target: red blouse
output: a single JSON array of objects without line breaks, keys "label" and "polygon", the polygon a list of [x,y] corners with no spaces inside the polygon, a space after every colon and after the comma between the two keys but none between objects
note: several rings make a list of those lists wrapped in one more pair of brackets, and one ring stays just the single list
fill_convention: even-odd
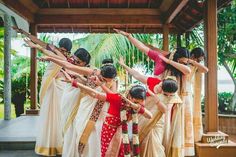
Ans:
[{"label": "red blouse", "polygon": [[110,104],[110,106],[108,110],[108,113],[117,117],[120,117],[120,112],[121,102],[121,98],[119,94],[115,94],[107,93],[106,96],[106,102],[107,100]]},{"label": "red blouse", "polygon": [[158,75],[157,76],[161,74],[165,71],[166,67],[166,63],[158,56],[162,55],[161,53],[150,49],[148,53],[148,57],[154,61],[155,63],[154,71],[154,75]]},{"label": "red blouse", "polygon": [[[147,82],[148,87],[153,93],[154,91],[154,87],[160,83],[162,81],[158,78],[154,77],[148,77]],[[147,96],[150,96],[149,92],[148,94],[147,92]]]}]

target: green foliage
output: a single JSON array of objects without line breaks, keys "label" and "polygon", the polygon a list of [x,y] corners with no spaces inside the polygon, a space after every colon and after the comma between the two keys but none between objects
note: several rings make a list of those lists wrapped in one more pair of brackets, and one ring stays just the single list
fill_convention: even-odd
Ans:
[{"label": "green foliage", "polygon": [[221,92],[223,93],[219,93],[218,96],[218,100],[219,104],[218,109],[219,109],[219,113],[224,113],[231,114],[236,113],[236,111],[233,109],[231,104],[230,104],[233,94],[228,92]]},{"label": "green foliage", "polygon": [[[233,93],[227,92],[220,92],[222,93],[218,93],[218,113],[223,114],[236,114],[236,111],[231,104],[231,100],[233,95]],[[206,98],[202,97],[202,102],[201,100],[202,108],[202,112],[205,112],[205,104],[204,106],[205,99]]]},{"label": "green foliage", "polygon": [[231,72],[235,79],[236,71],[236,26],[236,5],[235,1],[231,4],[233,5],[230,5],[221,10],[218,15],[218,54],[219,64],[222,65],[225,61],[229,67]]},{"label": "green foliage", "polygon": [[[78,48],[83,48],[87,49],[90,53],[92,57],[91,63],[93,66],[100,67],[101,65],[101,61],[106,58],[112,58],[114,61],[119,71],[121,69],[117,63],[117,60],[122,56],[126,59],[126,64],[132,67],[137,64],[141,64],[146,67],[150,67],[146,69],[153,69],[151,67],[153,67],[153,62],[148,62],[148,58],[144,55],[132,44],[124,37],[122,35],[116,34],[90,34],[85,37],[74,41],[73,40],[73,45],[77,45],[75,50]],[[158,35],[142,34],[133,34],[134,37],[143,42],[149,44],[159,47],[162,40],[160,40],[160,36]],[[154,40],[157,39],[159,40]]]}]

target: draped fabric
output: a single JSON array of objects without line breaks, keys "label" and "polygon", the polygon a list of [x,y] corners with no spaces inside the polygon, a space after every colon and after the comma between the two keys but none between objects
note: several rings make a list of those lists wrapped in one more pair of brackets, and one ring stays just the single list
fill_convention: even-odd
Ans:
[{"label": "draped fabric", "polygon": [[153,99],[153,97],[149,96],[146,100],[145,107],[153,114],[153,118],[152,119],[148,119],[144,117],[141,114],[139,117],[139,127],[140,129],[139,133],[140,145],[140,156],[143,157],[165,157],[165,150],[162,144],[164,132],[164,118],[163,114],[159,111],[155,102]]},{"label": "draped fabric", "polygon": [[61,68],[58,66],[52,63],[50,63],[47,68],[45,73],[43,77],[40,93],[40,104],[41,106],[40,113],[37,124],[38,128],[37,130],[38,132],[36,136],[36,141],[35,152],[38,154],[46,156],[55,156],[62,153],[62,128],[61,124],[60,107],[63,91],[66,85],[66,83],[61,81],[60,79],[56,79],[56,77],[59,72]]}]

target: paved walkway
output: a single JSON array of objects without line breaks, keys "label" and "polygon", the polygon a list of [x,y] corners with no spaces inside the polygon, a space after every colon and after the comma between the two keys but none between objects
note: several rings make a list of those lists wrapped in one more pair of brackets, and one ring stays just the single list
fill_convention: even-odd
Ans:
[{"label": "paved walkway", "polygon": [[17,118],[12,120],[7,121],[5,120],[0,120],[0,142],[3,141],[35,141],[36,133],[36,123],[38,116],[21,116]]},{"label": "paved walkway", "polygon": [[14,150],[10,151],[0,151],[0,157],[41,157],[39,156],[34,153],[34,150]]}]

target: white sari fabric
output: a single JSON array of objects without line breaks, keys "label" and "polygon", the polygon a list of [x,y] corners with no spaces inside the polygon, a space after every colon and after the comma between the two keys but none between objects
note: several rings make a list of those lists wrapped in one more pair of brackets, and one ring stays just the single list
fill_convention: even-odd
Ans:
[{"label": "white sari fabric", "polygon": [[184,96],[184,105],[185,103],[184,113],[185,133],[185,145],[184,143],[185,151],[185,156],[193,156],[195,155],[194,144],[194,135],[193,118],[193,98],[192,85],[192,81],[194,74],[196,70],[196,68],[192,66],[191,67],[191,73],[187,76],[186,83],[186,92]]},{"label": "white sari fabric", "polygon": [[[154,99],[150,96],[151,97],[147,97],[145,105],[146,108],[153,114],[154,118],[160,114],[160,118],[159,119],[155,124],[150,124],[153,123],[153,119],[148,119],[144,117],[141,115],[139,115],[139,130],[141,131],[145,129],[146,130],[144,134],[145,137],[142,137],[141,141],[140,142],[140,156],[143,157],[165,157],[165,150],[162,144],[164,132],[164,116],[160,112],[158,109]],[[147,127],[151,127],[152,128],[147,128]],[[143,133],[141,132],[140,132],[141,134]]]},{"label": "white sari fabric", "polygon": [[[78,149],[79,147],[79,142],[89,120],[94,108],[97,103],[98,100],[87,95],[82,92],[81,91],[80,96],[83,95],[80,101],[76,103],[78,110],[74,114],[75,110],[75,106],[71,111],[70,115],[68,116],[67,121],[64,128],[64,138],[63,151],[62,156],[65,157],[100,157],[101,155],[101,145],[100,147],[101,139],[101,130],[105,115],[103,114],[107,111],[108,105],[106,102],[98,119],[88,138],[88,141],[84,149],[82,154],[80,154]],[[75,115],[75,116],[70,122],[71,115],[75,114]],[[100,87],[95,90],[97,90],[101,91]]]},{"label": "white sari fabric", "polygon": [[38,154],[46,156],[55,156],[62,153],[62,129],[61,124],[60,109],[60,105],[62,98],[63,91],[66,85],[66,83],[61,81],[60,79],[55,79],[60,70],[60,67],[52,63],[50,63],[47,68],[45,73],[43,77],[41,89],[40,94],[40,98],[41,106],[40,113],[37,124],[38,128],[38,132],[36,137],[36,141],[35,152]]}]

